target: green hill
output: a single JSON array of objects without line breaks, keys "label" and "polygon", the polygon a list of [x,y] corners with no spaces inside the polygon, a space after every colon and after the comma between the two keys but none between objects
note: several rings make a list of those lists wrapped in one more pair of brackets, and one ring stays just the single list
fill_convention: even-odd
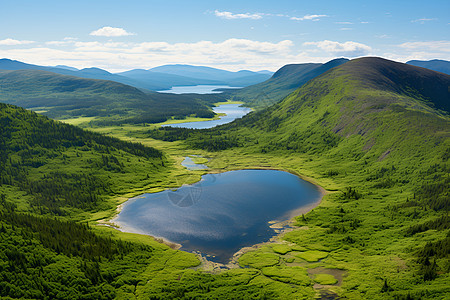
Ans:
[{"label": "green hill", "polygon": [[308,261],[318,261],[308,254],[326,257],[315,264],[302,261],[302,266],[308,269],[320,267],[326,277],[333,273],[325,270],[339,269],[346,274],[342,285],[325,287],[315,292],[355,299],[441,299],[448,295],[448,282],[450,274],[450,224],[448,219],[450,182],[450,124],[448,114],[450,76],[437,72],[379,58],[363,58],[350,61],[310,81],[280,102],[262,111],[252,113],[234,122],[214,129],[199,131],[172,129],[168,128],[148,132],[148,136],[167,140],[185,138],[188,146],[211,151],[210,167],[218,169],[259,168],[278,168],[301,174],[332,192],[325,196],[320,206],[304,216],[297,218],[297,225],[303,227],[285,234],[283,239],[292,245],[281,252],[262,247],[241,257],[241,264],[259,269],[271,260],[280,259],[278,270],[262,268],[273,279],[284,275],[282,282],[287,282],[296,272],[291,264],[297,246],[307,252],[300,256]]},{"label": "green hill", "polygon": [[214,116],[210,106],[221,99],[219,95],[208,96],[202,95],[182,95],[151,93],[145,93],[136,88],[126,85],[111,81],[88,79],[64,75],[38,70],[0,71],[0,101],[39,111],[52,118],[61,119],[83,116],[96,117],[96,122],[100,124],[144,123],[153,123],[162,122],[172,117],[183,118],[187,116],[210,117]]},{"label": "green hill", "polygon": [[293,64],[287,65],[278,70],[271,78],[261,83],[257,84],[235,91],[228,92],[229,94],[233,99],[233,100],[245,102],[248,106],[256,108],[263,108],[271,105],[281,100],[305,83],[332,68],[344,63],[349,60],[341,58],[333,60],[324,64],[315,63],[299,64]]}]

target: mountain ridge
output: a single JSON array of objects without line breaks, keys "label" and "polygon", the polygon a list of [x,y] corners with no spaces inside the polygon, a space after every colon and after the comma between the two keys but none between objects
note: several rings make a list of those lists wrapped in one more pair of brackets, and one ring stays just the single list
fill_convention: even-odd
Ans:
[{"label": "mountain ridge", "polygon": [[324,64],[307,63],[305,64],[289,64],[284,66],[274,73],[272,77],[264,82],[238,90],[226,93],[235,100],[244,102],[249,106],[259,109],[269,106],[281,100],[310,80],[334,67],[338,66],[348,61],[349,59],[339,58],[330,61]]}]

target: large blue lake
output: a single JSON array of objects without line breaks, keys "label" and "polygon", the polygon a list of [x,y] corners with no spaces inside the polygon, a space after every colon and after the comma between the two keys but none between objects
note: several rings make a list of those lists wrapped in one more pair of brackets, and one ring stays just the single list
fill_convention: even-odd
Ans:
[{"label": "large blue lake", "polygon": [[213,127],[231,122],[237,118],[240,118],[249,113],[252,109],[245,107],[241,107],[240,104],[224,104],[213,108],[213,111],[218,114],[222,113],[227,114],[219,118],[221,119],[208,121],[192,122],[174,124],[166,125],[161,125],[164,126],[177,127],[197,129],[204,129]]},{"label": "large blue lake", "polygon": [[294,175],[286,172],[273,170],[240,170],[216,174],[208,174],[203,176],[201,181],[192,185],[184,185],[176,190],[169,190],[152,194],[145,194],[139,197],[131,199],[125,203],[123,209],[114,221],[125,231],[141,233],[163,238],[182,245],[182,250],[191,251],[198,251],[211,256],[211,260],[218,262],[226,263],[240,248],[267,241],[277,233],[270,226],[272,221],[285,221],[289,219],[302,208],[310,206],[320,199],[321,193],[315,185],[305,181]]}]

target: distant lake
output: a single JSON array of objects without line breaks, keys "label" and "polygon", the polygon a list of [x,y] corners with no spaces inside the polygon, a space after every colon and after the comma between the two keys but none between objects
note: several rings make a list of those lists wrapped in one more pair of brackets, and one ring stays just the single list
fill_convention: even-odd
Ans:
[{"label": "distant lake", "polygon": [[233,87],[225,85],[197,85],[195,86],[175,86],[168,90],[162,90],[157,92],[162,93],[172,93],[177,94],[190,93],[205,94],[218,93],[222,93],[222,91],[213,91],[216,89],[224,89],[222,88],[230,89],[228,88],[234,89],[238,89],[242,87]]},{"label": "distant lake", "polygon": [[213,127],[231,122],[237,118],[240,118],[249,113],[252,109],[245,107],[241,107],[240,104],[224,104],[213,108],[214,113],[224,113],[227,115],[219,117],[221,119],[208,121],[192,122],[174,124],[162,125],[164,127],[168,126],[173,127],[177,127],[197,129],[204,129]]},{"label": "distant lake", "polygon": [[314,185],[286,172],[273,170],[240,170],[216,174],[208,174],[203,176],[201,181],[192,185],[184,185],[176,190],[169,190],[152,194],[147,194],[131,199],[125,203],[123,209],[114,221],[125,231],[141,233],[164,238],[182,245],[182,250],[191,251],[198,251],[211,256],[211,260],[218,262],[226,263],[240,248],[267,241],[278,233],[270,227],[270,221],[285,221],[291,218],[294,210],[311,205],[317,201],[321,196],[319,189]]}]

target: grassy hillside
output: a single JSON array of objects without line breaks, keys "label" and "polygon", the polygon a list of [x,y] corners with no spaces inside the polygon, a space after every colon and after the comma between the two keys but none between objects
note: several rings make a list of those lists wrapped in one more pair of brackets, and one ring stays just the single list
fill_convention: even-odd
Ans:
[{"label": "grassy hillside", "polygon": [[[450,130],[448,114],[450,76],[416,67],[377,58],[361,58],[346,63],[314,79],[274,106],[218,128],[204,131],[168,129],[147,132],[147,136],[167,140],[186,139],[185,144],[194,148],[207,150],[212,158],[210,167],[223,170],[258,167],[283,169],[301,174],[330,191],[324,198],[320,206],[309,213],[296,219],[299,228],[283,235],[283,244],[265,246],[241,256],[240,264],[262,273],[276,282],[300,284],[301,274],[310,274],[332,280],[314,287],[315,293],[325,295],[333,294],[354,299],[443,299],[449,294],[450,259],[450,224],[448,220],[450,180],[449,176]],[[277,297],[284,297],[280,290]]]},{"label": "grassy hillside", "polygon": [[273,104],[281,100],[305,83],[330,69],[346,62],[348,59],[336,59],[324,64],[315,64],[311,63],[303,64],[295,64],[287,65],[278,70],[271,78],[263,82],[235,91],[229,92],[231,98],[235,100],[245,102],[248,106],[258,108],[264,108]]},{"label": "grassy hillside", "polygon": [[222,99],[219,95],[208,96],[202,95],[182,95],[151,93],[145,93],[133,87],[111,81],[88,79],[62,75],[38,70],[18,70],[16,71],[0,71],[0,101],[36,110],[52,118],[61,119],[78,117],[82,116],[89,117],[96,117],[95,123],[106,125],[129,123],[152,123],[163,122],[172,117],[183,119],[187,116],[208,117],[215,116],[210,107],[214,103]]}]

